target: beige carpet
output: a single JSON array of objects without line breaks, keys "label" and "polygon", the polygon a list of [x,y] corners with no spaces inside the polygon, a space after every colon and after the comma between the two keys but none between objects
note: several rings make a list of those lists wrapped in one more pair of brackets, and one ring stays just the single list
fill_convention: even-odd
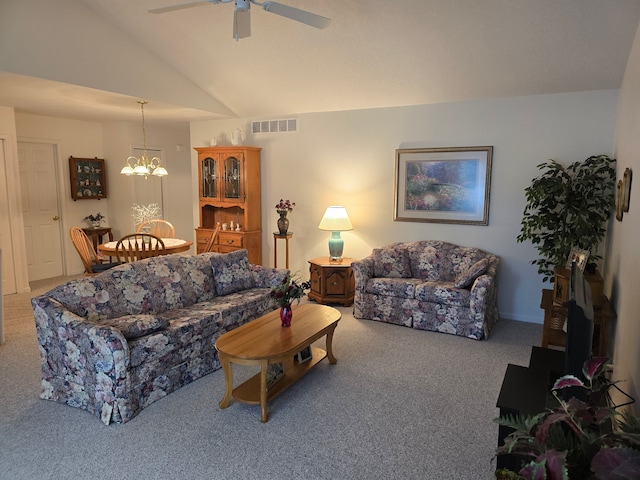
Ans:
[{"label": "beige carpet", "polygon": [[[56,284],[58,280],[33,283],[33,293],[5,297],[7,320],[6,344],[0,347],[0,480],[73,479],[306,480],[348,479],[423,480],[428,479],[467,480],[493,479],[493,455],[497,442],[496,401],[507,363],[527,364],[532,344],[539,344],[542,326],[505,320],[499,321],[486,342],[353,318],[350,308],[338,307],[343,316],[335,332],[333,345],[338,364],[324,362],[269,404],[269,421],[262,425],[258,406],[234,402],[224,411],[217,406],[224,392],[224,376],[220,369],[155,402],[126,424],[103,425],[99,419],[79,409],[39,399],[40,361],[34,324],[29,299]],[[256,372],[234,368],[238,381]]]}]

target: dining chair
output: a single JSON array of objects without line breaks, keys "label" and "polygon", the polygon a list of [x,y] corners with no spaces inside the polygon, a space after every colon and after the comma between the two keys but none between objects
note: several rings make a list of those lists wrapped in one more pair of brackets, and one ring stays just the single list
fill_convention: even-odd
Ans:
[{"label": "dining chair", "polygon": [[209,240],[205,249],[203,253],[212,252],[214,251],[215,240],[219,232],[219,226],[216,226],[216,227],[212,235]]},{"label": "dining chair", "polygon": [[161,238],[151,234],[143,233],[127,234],[119,239],[116,245],[115,252],[115,256],[120,263],[131,263],[143,259],[165,254],[165,245]]},{"label": "dining chair", "polygon": [[152,219],[143,222],[139,225],[137,229],[137,233],[149,233],[158,237],[163,238],[176,238],[175,234],[175,230],[172,224],[166,220],[160,219]]},{"label": "dining chair", "polygon": [[110,262],[103,256],[94,249],[91,239],[86,234],[82,228],[74,226],[70,230],[70,237],[81,259],[85,269],[85,275],[89,276],[111,268],[120,264],[117,262]]}]

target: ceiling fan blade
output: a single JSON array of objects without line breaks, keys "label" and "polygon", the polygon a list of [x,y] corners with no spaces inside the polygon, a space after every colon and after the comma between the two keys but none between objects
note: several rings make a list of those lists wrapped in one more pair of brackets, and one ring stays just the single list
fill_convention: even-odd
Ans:
[{"label": "ceiling fan blade", "polygon": [[184,9],[200,6],[208,4],[220,3],[220,0],[201,0],[198,1],[180,4],[165,7],[161,7],[148,10],[148,12],[153,14],[164,13]]},{"label": "ceiling fan blade", "polygon": [[326,28],[331,21],[331,19],[310,12],[286,5],[271,1],[267,1],[262,4],[264,10],[320,29]]},{"label": "ceiling fan blade", "polygon": [[241,38],[245,38],[251,35],[250,9],[235,9],[234,14],[234,19],[233,38],[237,40]]}]

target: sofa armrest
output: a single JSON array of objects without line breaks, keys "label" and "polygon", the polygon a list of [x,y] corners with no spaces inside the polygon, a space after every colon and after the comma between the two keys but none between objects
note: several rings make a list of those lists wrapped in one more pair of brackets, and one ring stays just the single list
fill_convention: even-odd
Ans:
[{"label": "sofa armrest", "polygon": [[356,291],[364,293],[368,280],[374,276],[374,259],[372,255],[371,255],[360,260],[354,261],[351,266],[354,274]]},{"label": "sofa armrest", "polygon": [[117,411],[117,399],[125,393],[126,389],[129,354],[128,344],[120,331],[114,328],[93,323],[71,312],[54,299],[44,296],[32,298],[32,303],[41,358],[42,376],[42,398],[59,401],[80,406],[99,415],[104,424],[109,424]]},{"label": "sofa armrest", "polygon": [[272,268],[254,264],[249,264],[249,268],[252,273],[255,282],[255,286],[259,288],[272,288],[279,285],[284,277],[289,271],[288,269],[282,269]]},{"label": "sofa armrest", "polygon": [[491,309],[497,309],[497,276],[500,259],[496,256],[491,256],[490,260],[489,267],[486,273],[478,277],[474,282],[471,288],[471,296],[470,301],[471,315],[476,318],[484,318],[492,314]]}]

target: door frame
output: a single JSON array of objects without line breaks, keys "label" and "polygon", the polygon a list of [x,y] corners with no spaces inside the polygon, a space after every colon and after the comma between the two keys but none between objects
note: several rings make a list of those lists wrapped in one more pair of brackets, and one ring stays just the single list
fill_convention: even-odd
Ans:
[{"label": "door frame", "polygon": [[64,184],[60,182],[62,174],[61,176],[60,158],[58,145],[55,141],[49,140],[44,140],[26,139],[22,137],[18,137],[18,146],[22,143],[27,143],[51,146],[51,152],[53,156],[53,174],[55,178],[54,184],[56,189],[55,193],[56,201],[56,208],[61,221],[57,221],[58,227],[58,235],[60,239],[60,254],[61,270],[60,274],[63,276],[67,274],[65,251],[66,252],[64,231],[62,227],[62,221],[66,216],[64,213],[60,192],[64,191]]},{"label": "door frame", "polygon": [[[62,265],[62,275],[66,276],[68,271],[67,260],[67,253],[69,245],[68,236],[63,233],[71,228],[66,226],[67,209],[64,200],[65,185],[63,176],[61,171],[62,166],[59,141],[52,139],[25,137],[18,136],[16,146],[17,151],[17,143],[35,143],[52,145],[54,160],[54,165],[56,192],[56,202],[60,217],[60,221],[58,222],[58,226],[61,242],[60,242]],[[21,194],[20,188],[18,187],[18,193]],[[26,241],[23,234],[23,243]],[[18,160],[16,156],[16,168]],[[20,181],[18,177],[18,185]],[[21,223],[23,224],[22,218]]]},{"label": "door frame", "polygon": [[17,141],[15,136],[0,132],[0,138],[2,138],[4,146],[5,175],[7,184],[7,194],[9,205],[9,222],[11,230],[10,238],[11,237],[13,253],[13,259],[6,258],[2,261],[13,261],[14,269],[15,288],[17,293],[26,293],[30,291],[28,276],[26,252],[20,185],[20,178],[18,164]]}]

